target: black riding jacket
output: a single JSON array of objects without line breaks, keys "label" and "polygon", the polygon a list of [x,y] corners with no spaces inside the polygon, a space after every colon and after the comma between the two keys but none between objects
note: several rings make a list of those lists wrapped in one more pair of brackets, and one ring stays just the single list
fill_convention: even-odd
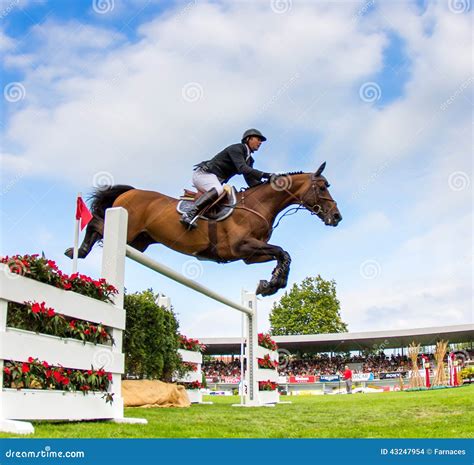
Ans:
[{"label": "black riding jacket", "polygon": [[250,187],[259,183],[264,173],[261,171],[253,168],[254,160],[250,155],[247,160],[248,152],[245,143],[238,143],[229,146],[216,155],[211,159],[195,165],[195,168],[200,168],[205,171],[216,175],[221,183],[226,183],[232,177],[237,174],[242,174]]}]

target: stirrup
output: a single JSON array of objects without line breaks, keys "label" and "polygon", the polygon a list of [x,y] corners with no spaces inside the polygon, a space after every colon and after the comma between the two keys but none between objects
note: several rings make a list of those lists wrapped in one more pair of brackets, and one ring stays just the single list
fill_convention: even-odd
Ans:
[{"label": "stirrup", "polygon": [[189,217],[186,213],[182,215],[180,219],[181,224],[183,224],[189,230],[193,229],[197,227],[196,222],[198,218],[199,215],[196,215],[190,218]]}]

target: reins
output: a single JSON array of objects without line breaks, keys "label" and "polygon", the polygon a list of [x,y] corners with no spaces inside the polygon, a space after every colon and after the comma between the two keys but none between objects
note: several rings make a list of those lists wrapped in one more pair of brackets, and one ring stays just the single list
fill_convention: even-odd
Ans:
[{"label": "reins", "polygon": [[[319,202],[321,200],[325,200],[331,202],[335,205],[336,203],[333,199],[317,194],[316,189],[316,182],[313,178],[310,187],[300,198],[286,188],[281,189],[286,193],[297,201],[298,205],[299,206],[291,208],[283,213],[276,222],[275,226],[271,227],[270,222],[259,212],[244,205],[245,203],[245,194],[247,189],[242,190],[242,197],[236,204],[227,206],[237,209],[242,209],[250,212],[254,214],[265,221],[271,232],[272,232],[277,228],[284,217],[293,215],[299,211],[305,209],[309,211],[311,215],[319,215],[323,210]],[[310,189],[313,189],[314,194],[318,199],[318,203],[311,206],[306,206],[303,199]]]}]

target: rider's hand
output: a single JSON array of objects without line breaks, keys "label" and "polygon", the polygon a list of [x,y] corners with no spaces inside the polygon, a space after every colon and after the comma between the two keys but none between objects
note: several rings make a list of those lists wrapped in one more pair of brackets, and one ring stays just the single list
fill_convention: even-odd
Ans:
[{"label": "rider's hand", "polygon": [[272,173],[263,173],[262,178],[263,179],[270,179],[275,176],[277,176],[276,174]]}]

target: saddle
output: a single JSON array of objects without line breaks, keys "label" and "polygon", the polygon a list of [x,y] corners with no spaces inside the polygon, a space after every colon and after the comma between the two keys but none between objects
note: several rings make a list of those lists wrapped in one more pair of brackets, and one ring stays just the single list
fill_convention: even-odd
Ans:
[{"label": "saddle", "polygon": [[[216,221],[222,221],[229,217],[232,214],[233,208],[236,203],[236,190],[234,186],[224,185],[224,191],[213,204],[200,214],[200,218],[209,221],[209,220]],[[181,197],[177,205],[177,211],[181,214],[190,210],[195,201],[204,193],[184,189],[184,193]]]}]

